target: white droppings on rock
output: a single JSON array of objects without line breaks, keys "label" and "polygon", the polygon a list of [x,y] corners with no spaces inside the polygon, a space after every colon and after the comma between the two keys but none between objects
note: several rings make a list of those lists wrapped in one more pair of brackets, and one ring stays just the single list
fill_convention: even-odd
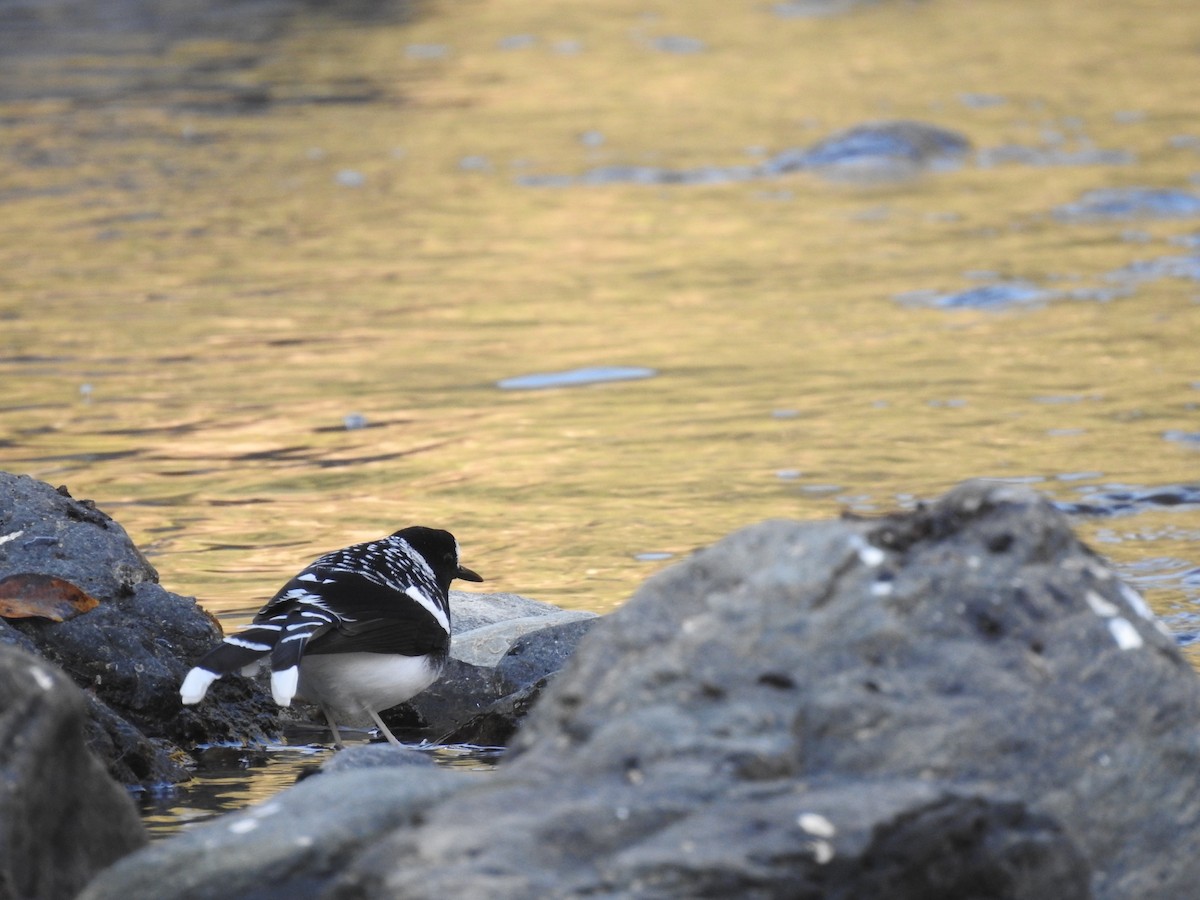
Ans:
[{"label": "white droppings on rock", "polygon": [[1089,590],[1085,596],[1085,600],[1092,611],[1097,615],[1104,618],[1110,618],[1119,614],[1120,610],[1117,606],[1106,599],[1096,592]]},{"label": "white droppings on rock", "polygon": [[837,830],[830,820],[822,815],[816,813],[806,812],[799,815],[796,822],[804,831],[817,837],[830,838],[836,834]]},{"label": "white droppings on rock", "polygon": [[886,558],[886,553],[881,549],[869,543],[859,535],[852,535],[850,539],[851,546],[856,552],[860,561],[866,566],[873,568],[882,564]]},{"label": "white droppings on rock", "polygon": [[833,859],[835,855],[833,847],[830,842],[823,840],[815,840],[810,843],[809,846],[813,853],[814,861],[819,865],[824,865],[828,863]]},{"label": "white droppings on rock", "polygon": [[54,682],[51,674],[37,665],[29,666],[29,671],[37,685],[44,691],[49,691],[53,688]]},{"label": "white droppings on rock", "polygon": [[250,832],[259,827],[261,820],[278,813],[284,808],[277,802],[272,802],[248,810],[243,818],[229,824],[228,828],[232,833],[241,834]]},{"label": "white droppings on rock", "polygon": [[1108,627],[1118,647],[1122,650],[1139,649],[1144,643],[1143,638],[1131,622],[1123,617],[1117,616],[1108,620]]},{"label": "white droppings on rock", "polygon": [[1143,598],[1138,592],[1122,581],[1119,585],[1120,591],[1122,596],[1134,611],[1136,613],[1143,618],[1149,621],[1157,621],[1156,617]]},{"label": "white droppings on rock", "polygon": [[6,535],[0,536],[0,545],[4,544],[17,539],[21,537],[25,532],[24,530],[20,530]]}]

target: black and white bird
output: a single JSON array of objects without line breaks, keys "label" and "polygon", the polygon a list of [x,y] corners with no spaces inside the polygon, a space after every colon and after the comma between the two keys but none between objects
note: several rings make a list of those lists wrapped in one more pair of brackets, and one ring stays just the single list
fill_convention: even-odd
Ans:
[{"label": "black and white bird", "polygon": [[452,579],[482,582],[481,576],[460,564],[458,543],[448,531],[414,525],[379,540],[354,545],[321,556],[283,586],[241,633],[227,637],[188,672],[180,689],[183,704],[200,703],[214,680],[236,671],[251,675],[270,659],[272,698],[286,708],[296,697],[320,705],[338,747],[342,746],[337,724],[359,724],[370,718],[390,743],[400,745],[378,714],[424,691],[439,676],[447,658],[451,636],[449,590]]}]

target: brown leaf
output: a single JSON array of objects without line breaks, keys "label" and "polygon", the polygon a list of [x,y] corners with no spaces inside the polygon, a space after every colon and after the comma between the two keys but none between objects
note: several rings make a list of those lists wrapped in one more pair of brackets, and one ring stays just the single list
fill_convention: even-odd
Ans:
[{"label": "brown leaf", "polygon": [[97,600],[69,581],[53,576],[35,573],[12,575],[0,580],[0,617],[7,618],[39,617],[61,622],[94,608],[100,604]]}]

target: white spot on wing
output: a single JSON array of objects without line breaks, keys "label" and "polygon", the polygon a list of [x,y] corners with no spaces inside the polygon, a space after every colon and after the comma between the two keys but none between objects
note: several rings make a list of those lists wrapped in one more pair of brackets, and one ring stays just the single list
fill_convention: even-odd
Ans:
[{"label": "white spot on wing", "polygon": [[450,631],[449,621],[445,611],[417,586],[410,586],[403,591],[406,595],[417,602],[434,616],[438,623],[446,632]]},{"label": "white spot on wing", "polygon": [[215,673],[199,667],[195,667],[188,672],[180,688],[181,702],[186,705],[192,705],[202,701],[209,687],[219,676]]},{"label": "white spot on wing", "polygon": [[255,642],[234,636],[224,638],[224,642],[236,646],[252,651],[265,652],[271,649],[270,645]]},{"label": "white spot on wing", "polygon": [[299,676],[299,670],[297,666],[292,666],[287,669],[273,672],[271,679],[271,688],[273,698],[278,705],[285,707],[289,707],[293,698],[297,692]]}]

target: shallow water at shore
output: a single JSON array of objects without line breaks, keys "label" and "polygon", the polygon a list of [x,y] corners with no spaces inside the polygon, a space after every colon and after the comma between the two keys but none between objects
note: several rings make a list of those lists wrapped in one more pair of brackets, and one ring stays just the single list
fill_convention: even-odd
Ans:
[{"label": "shallow water at shore", "polygon": [[[201,23],[163,5],[160,17],[89,23],[36,3],[0,45],[0,468],[67,485],[121,521],[173,591],[196,596],[233,627],[319,552],[419,522],[451,528],[488,587],[597,612],[615,609],[648,575],[736,528],[767,517],[817,518],[906,507],[977,475],[1030,483],[1071,511],[1082,536],[1119,565],[1188,646],[1200,632],[1200,363],[1200,211],[1200,23],[1189,1],[1153,0],[1096,8],[1079,0],[834,4],[724,4],[710,0],[655,6],[609,3],[361,5],[345,16],[299,6],[214,6]],[[924,122],[966,137],[970,148],[934,164],[828,166],[828,138],[880,119]]]}]

